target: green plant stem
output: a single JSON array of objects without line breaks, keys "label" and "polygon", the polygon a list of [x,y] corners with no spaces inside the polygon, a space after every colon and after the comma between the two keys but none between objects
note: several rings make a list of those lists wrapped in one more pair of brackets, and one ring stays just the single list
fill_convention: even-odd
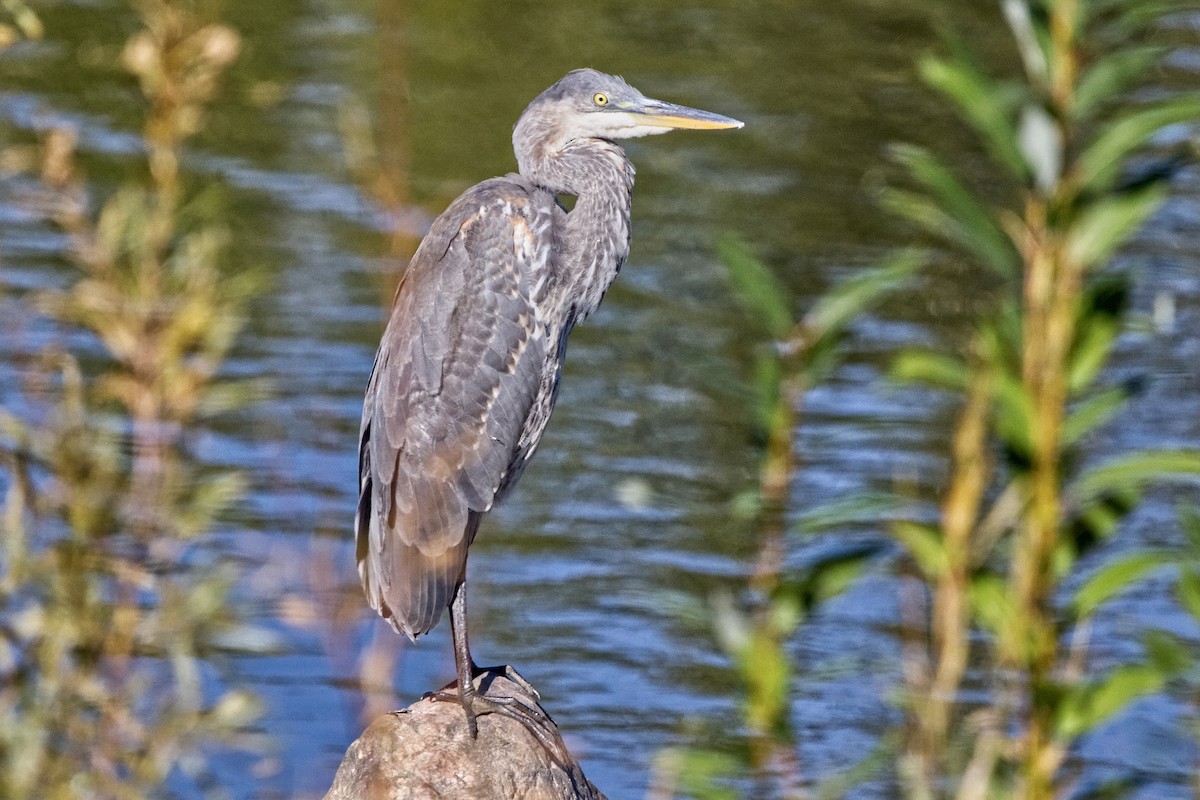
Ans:
[{"label": "green plant stem", "polygon": [[[1016,652],[1007,653],[1009,662],[1027,672],[1026,706],[1028,714],[1023,752],[1022,796],[1031,800],[1050,800],[1054,795],[1054,780],[1065,756],[1066,744],[1056,741],[1054,731],[1058,710],[1056,670],[1060,655],[1052,601],[1058,582],[1053,568],[1063,523],[1062,429],[1068,402],[1067,375],[1082,287],[1082,267],[1068,258],[1052,219],[1063,215],[1069,220],[1074,199],[1060,180],[1047,198],[1030,191],[1024,211],[1023,234],[1017,242],[1025,264],[1022,317],[1021,386],[1030,410],[1030,465],[1026,479],[1027,511],[1019,527],[1013,559],[1012,582],[1018,605]],[[1071,133],[1063,121],[1069,119],[1077,80],[1079,0],[1057,0],[1050,5],[1049,41],[1050,81],[1048,98],[1062,142],[1067,142]]]},{"label": "green plant stem", "polygon": [[[970,653],[972,619],[970,593],[976,536],[983,498],[994,472],[988,452],[994,381],[991,367],[979,354],[982,342],[976,341],[966,387],[966,397],[953,436],[948,485],[941,508],[941,537],[945,563],[932,581],[928,616],[916,610],[911,600],[906,606],[914,609],[903,615],[919,633],[919,639],[905,642],[905,679],[909,694],[907,765],[903,773],[909,798],[921,800],[938,796],[939,777],[945,773],[951,723]],[[909,580],[930,581],[932,577],[913,572]]]},{"label": "green plant stem", "polygon": [[1050,30],[1052,39],[1051,54],[1052,61],[1050,94],[1053,106],[1063,115],[1060,119],[1067,119],[1073,107],[1078,67],[1077,39],[1080,11],[1079,0],[1055,0],[1051,5]]},{"label": "green plant stem", "polygon": [[[795,467],[794,439],[805,383],[795,358],[784,358],[784,375],[772,413],[764,458],[760,470],[760,488],[761,508],[758,521],[759,547],[750,586],[767,600],[755,615],[754,626],[757,636],[764,637],[762,644],[774,653],[782,652],[790,631],[780,630],[773,617],[770,599],[781,583],[784,564],[788,508],[791,484]],[[783,785],[800,785],[800,767],[789,737],[779,733],[787,728],[785,718],[770,718],[751,725],[753,732],[749,740],[751,766],[764,775],[772,775]],[[786,714],[787,704],[777,708],[773,703],[756,703],[751,703],[772,715]]]},{"label": "green plant stem", "polygon": [[792,477],[795,468],[794,447],[794,434],[804,393],[804,382],[798,368],[790,360],[782,366],[786,377],[781,383],[779,394],[772,413],[764,460],[760,469],[760,494],[762,506],[759,521],[759,551],[751,586],[765,595],[769,595],[779,583],[784,559],[784,543],[787,525],[786,518]]},{"label": "green plant stem", "polygon": [[992,471],[987,452],[992,396],[992,378],[987,368],[978,362],[970,376],[965,404],[955,431],[952,447],[952,478],[941,511],[947,566],[934,588],[932,607],[932,627],[935,663],[926,712],[922,717],[926,726],[926,747],[931,759],[937,759],[945,752],[947,735],[970,652],[970,582],[972,567],[972,542],[984,493],[991,479]]},{"label": "green plant stem", "polygon": [[1062,524],[1062,428],[1068,401],[1068,362],[1082,289],[1082,268],[1067,257],[1054,231],[1048,227],[1049,205],[1038,198],[1028,200],[1025,217],[1026,235],[1023,250],[1026,266],[1023,300],[1021,382],[1031,410],[1031,461],[1027,478],[1028,512],[1020,527],[1014,559],[1013,582],[1020,608],[1018,652],[1008,654],[1029,672],[1029,712],[1024,773],[1028,800],[1049,800],[1053,795],[1053,780],[1065,754],[1063,745],[1053,740],[1056,705],[1055,667],[1058,662],[1058,641],[1051,602],[1058,583],[1054,570],[1054,556],[1059,547]]}]

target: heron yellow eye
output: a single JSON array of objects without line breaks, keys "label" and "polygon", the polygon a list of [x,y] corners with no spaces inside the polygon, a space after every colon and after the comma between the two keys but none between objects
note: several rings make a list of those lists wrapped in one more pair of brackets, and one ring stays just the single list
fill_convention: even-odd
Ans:
[{"label": "heron yellow eye", "polygon": [[594,94],[593,99],[594,104],[598,106],[604,106],[609,103],[609,99],[607,95],[601,92],[597,92],[599,93]]}]

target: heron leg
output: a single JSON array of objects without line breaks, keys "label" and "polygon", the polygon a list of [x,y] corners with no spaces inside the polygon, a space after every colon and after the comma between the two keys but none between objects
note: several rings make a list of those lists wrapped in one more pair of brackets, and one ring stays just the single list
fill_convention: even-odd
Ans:
[{"label": "heron leg", "polygon": [[457,586],[450,607],[450,619],[456,662],[457,692],[451,685],[429,696],[436,701],[457,701],[464,708],[471,737],[478,738],[477,716],[496,714],[518,721],[534,736],[558,765],[563,767],[570,759],[552,720],[536,702],[528,704],[513,696],[484,697],[476,686],[476,677],[501,672],[536,700],[538,694],[528,682],[509,666],[486,669],[477,668],[470,653],[467,630],[465,581]]},{"label": "heron leg", "polygon": [[466,713],[469,731],[473,740],[478,734],[474,699],[478,696],[473,681],[478,672],[478,668],[474,662],[469,649],[466,609],[466,592],[464,579],[455,589],[450,608],[450,617],[457,676],[458,698]]}]

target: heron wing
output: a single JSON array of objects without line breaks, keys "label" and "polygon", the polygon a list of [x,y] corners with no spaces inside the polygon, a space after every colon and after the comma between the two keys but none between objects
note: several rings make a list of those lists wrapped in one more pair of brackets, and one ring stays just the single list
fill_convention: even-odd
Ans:
[{"label": "heron wing", "polygon": [[413,637],[434,627],[463,576],[467,551],[483,513],[491,508],[514,463],[522,462],[521,434],[544,379],[548,334],[534,301],[539,274],[547,268],[552,251],[552,215],[545,198],[511,181],[497,179],[481,184],[461,197],[438,219],[416,253],[403,280],[377,355],[365,399],[360,441],[360,493],[357,529],[359,572],[370,603],[398,629]]}]

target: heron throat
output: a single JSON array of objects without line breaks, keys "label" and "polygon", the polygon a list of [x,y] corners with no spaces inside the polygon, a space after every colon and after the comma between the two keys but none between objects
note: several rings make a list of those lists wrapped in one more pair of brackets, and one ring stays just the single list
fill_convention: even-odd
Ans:
[{"label": "heron throat", "polygon": [[574,195],[576,201],[556,239],[556,248],[560,251],[555,278],[559,295],[572,324],[585,318],[597,308],[628,255],[631,232],[631,201],[635,169],[620,146],[608,140],[589,138],[571,141],[557,151],[539,153],[540,159],[519,159],[521,174],[557,195]]}]

